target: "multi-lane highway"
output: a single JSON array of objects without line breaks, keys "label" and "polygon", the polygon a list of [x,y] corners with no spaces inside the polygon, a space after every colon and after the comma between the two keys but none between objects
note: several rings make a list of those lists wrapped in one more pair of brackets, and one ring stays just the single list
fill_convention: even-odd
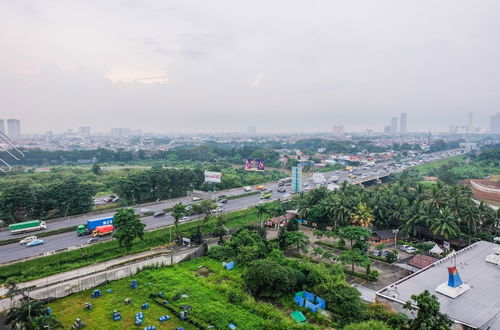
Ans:
[{"label": "multi-lane highway", "polygon": [[[75,232],[67,232],[65,233],[44,237],[45,244],[34,247],[27,247],[17,243],[0,246],[0,263],[5,263],[41,254],[66,248],[77,245],[85,244],[88,240],[90,236],[77,236]],[[395,161],[388,161],[386,162],[378,163],[371,167],[356,168],[355,172],[359,175],[355,178],[351,178],[352,174],[346,171],[340,171],[324,173],[324,177],[328,178],[334,175],[338,177],[338,183],[345,181],[357,183],[371,180],[375,177],[383,177],[412,165],[389,166]],[[90,214],[69,218],[64,218],[48,222],[48,230],[53,230],[83,224],[89,219],[101,217],[112,216],[113,212],[98,214]],[[260,199],[260,194],[251,196],[229,200],[224,206],[225,212],[246,208],[259,203]],[[146,230],[162,227],[173,223],[174,219],[170,214],[160,217],[155,217],[151,216],[140,218],[146,225]],[[138,206],[134,208],[138,214],[142,208],[146,208],[154,212],[168,208],[179,202],[186,204],[190,203],[192,199],[188,197],[173,200],[169,200],[145,206]],[[442,158],[455,156],[456,152],[443,152],[427,156],[426,161],[431,161]],[[277,193],[278,183],[266,183],[266,188],[274,190],[273,199],[282,197],[284,193]],[[227,195],[225,196],[238,195],[244,193],[242,188],[218,192],[218,195]],[[0,240],[9,239],[16,236],[11,235],[7,230],[0,233]],[[318,185],[310,182],[309,178],[305,178],[304,182],[310,189]],[[195,219],[201,216],[193,216],[189,219]],[[290,187],[285,187],[288,191]],[[36,235],[35,231],[32,235]]]}]

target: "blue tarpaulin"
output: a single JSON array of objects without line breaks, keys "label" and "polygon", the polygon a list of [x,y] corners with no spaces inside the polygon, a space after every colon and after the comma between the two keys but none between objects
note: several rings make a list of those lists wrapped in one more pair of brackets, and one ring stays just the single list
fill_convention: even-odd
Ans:
[{"label": "blue tarpaulin", "polygon": [[312,293],[305,291],[300,291],[302,292],[297,292],[294,298],[294,300],[297,304],[298,306],[307,308],[311,310],[313,312],[317,312],[318,307],[319,308],[324,309],[326,308],[326,304],[325,300],[317,296]]},{"label": "blue tarpaulin", "polygon": [[228,263],[224,262],[222,263],[223,267],[227,268],[225,269],[227,270],[231,270],[234,268],[235,264],[235,263],[236,262],[232,261]]}]

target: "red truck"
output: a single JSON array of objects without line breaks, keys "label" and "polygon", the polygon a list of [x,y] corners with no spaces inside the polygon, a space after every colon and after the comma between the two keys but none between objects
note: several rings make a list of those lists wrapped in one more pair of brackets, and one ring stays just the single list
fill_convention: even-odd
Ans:
[{"label": "red truck", "polygon": [[114,229],[114,226],[112,225],[103,225],[95,228],[92,234],[93,237],[98,237],[108,235],[112,233]]}]

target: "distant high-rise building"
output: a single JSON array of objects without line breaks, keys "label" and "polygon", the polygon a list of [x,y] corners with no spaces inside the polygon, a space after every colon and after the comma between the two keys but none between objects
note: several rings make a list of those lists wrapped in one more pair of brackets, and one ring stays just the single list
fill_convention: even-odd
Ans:
[{"label": "distant high-rise building", "polygon": [[124,136],[131,135],[131,129],[129,128],[112,128],[111,130],[111,134],[114,136]]},{"label": "distant high-rise building", "polygon": [[256,126],[248,126],[248,134],[251,135],[255,135],[256,133]]},{"label": "distant high-rise building", "polygon": [[5,124],[3,119],[1,119],[0,122],[0,132],[4,134],[6,134],[5,128]]},{"label": "distant high-rise building", "polygon": [[87,127],[80,127],[79,130],[79,134],[83,136],[87,136],[90,135],[91,132],[90,127],[86,126]]},{"label": "distant high-rise building", "polygon": [[390,134],[391,132],[391,126],[387,125],[388,126],[384,126],[384,133],[386,134]]},{"label": "distant high-rise building", "polygon": [[474,132],[473,115],[472,111],[471,113],[470,111],[467,115],[466,131],[467,133],[471,133]]},{"label": "distant high-rise building", "polygon": [[373,130],[371,129],[366,129],[365,132],[367,136],[368,137],[372,137],[373,133]]},{"label": "distant high-rise building", "polygon": [[390,133],[395,134],[397,131],[398,122],[398,118],[396,117],[392,117],[391,120],[390,129]]},{"label": "distant high-rise building", "polygon": [[333,135],[336,136],[343,136],[344,134],[344,126],[342,125],[334,125],[333,128]]},{"label": "distant high-rise building", "polygon": [[14,138],[20,137],[21,135],[20,121],[16,119],[7,119],[7,128],[9,137]]},{"label": "distant high-rise building", "polygon": [[407,132],[407,114],[405,113],[401,113],[400,118],[400,133],[404,133],[403,134]]},{"label": "distant high-rise building", "polygon": [[490,133],[496,134],[500,134],[500,113],[496,113],[495,115],[490,117]]}]

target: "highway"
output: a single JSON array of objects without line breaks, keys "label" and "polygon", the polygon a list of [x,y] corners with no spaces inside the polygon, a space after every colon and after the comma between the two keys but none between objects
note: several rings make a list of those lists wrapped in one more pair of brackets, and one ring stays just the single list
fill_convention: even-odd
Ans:
[{"label": "highway", "polygon": [[[75,232],[67,232],[59,234],[44,237],[40,237],[46,242],[42,245],[33,247],[29,247],[16,243],[0,246],[0,264],[30,257],[86,243],[91,236],[77,236]],[[323,173],[326,179],[336,174],[339,185],[344,181],[356,183],[366,180],[373,180],[373,176],[380,177],[387,176],[405,168],[388,166],[395,161],[390,161],[377,163],[372,167],[357,168],[354,172],[359,172],[360,175],[356,178],[349,178],[350,173],[344,170]],[[51,230],[84,224],[89,219],[112,216],[115,212],[107,212],[96,215],[85,215],[55,220],[50,220],[47,224],[48,230]],[[249,207],[258,204],[260,200],[260,194],[251,196],[229,200],[224,206],[224,212],[232,211]],[[192,201],[192,197],[184,197],[173,200],[169,200],[151,205],[133,207],[138,214],[142,208],[146,208],[151,211],[155,212],[171,207],[180,201],[187,205]],[[156,228],[172,224],[174,220],[170,214],[160,217],[155,217],[151,216],[140,218],[146,225],[146,230],[150,230]],[[15,237],[21,238],[25,236],[37,235],[37,232],[23,234],[21,235],[11,235],[9,231],[2,231],[0,234],[0,240],[9,239]],[[273,190],[273,195],[272,200],[282,197],[284,193],[277,193],[278,183],[265,183],[265,187]],[[444,158],[455,156],[450,151],[429,155],[429,161]],[[244,192],[242,188],[238,188],[219,192],[216,194],[229,196],[243,194]],[[308,184],[308,188],[313,188],[318,185],[313,183],[308,179],[304,177],[303,182]],[[203,216],[199,215],[190,217],[191,220],[202,217]],[[290,193],[290,187],[286,185],[287,193]]]}]

